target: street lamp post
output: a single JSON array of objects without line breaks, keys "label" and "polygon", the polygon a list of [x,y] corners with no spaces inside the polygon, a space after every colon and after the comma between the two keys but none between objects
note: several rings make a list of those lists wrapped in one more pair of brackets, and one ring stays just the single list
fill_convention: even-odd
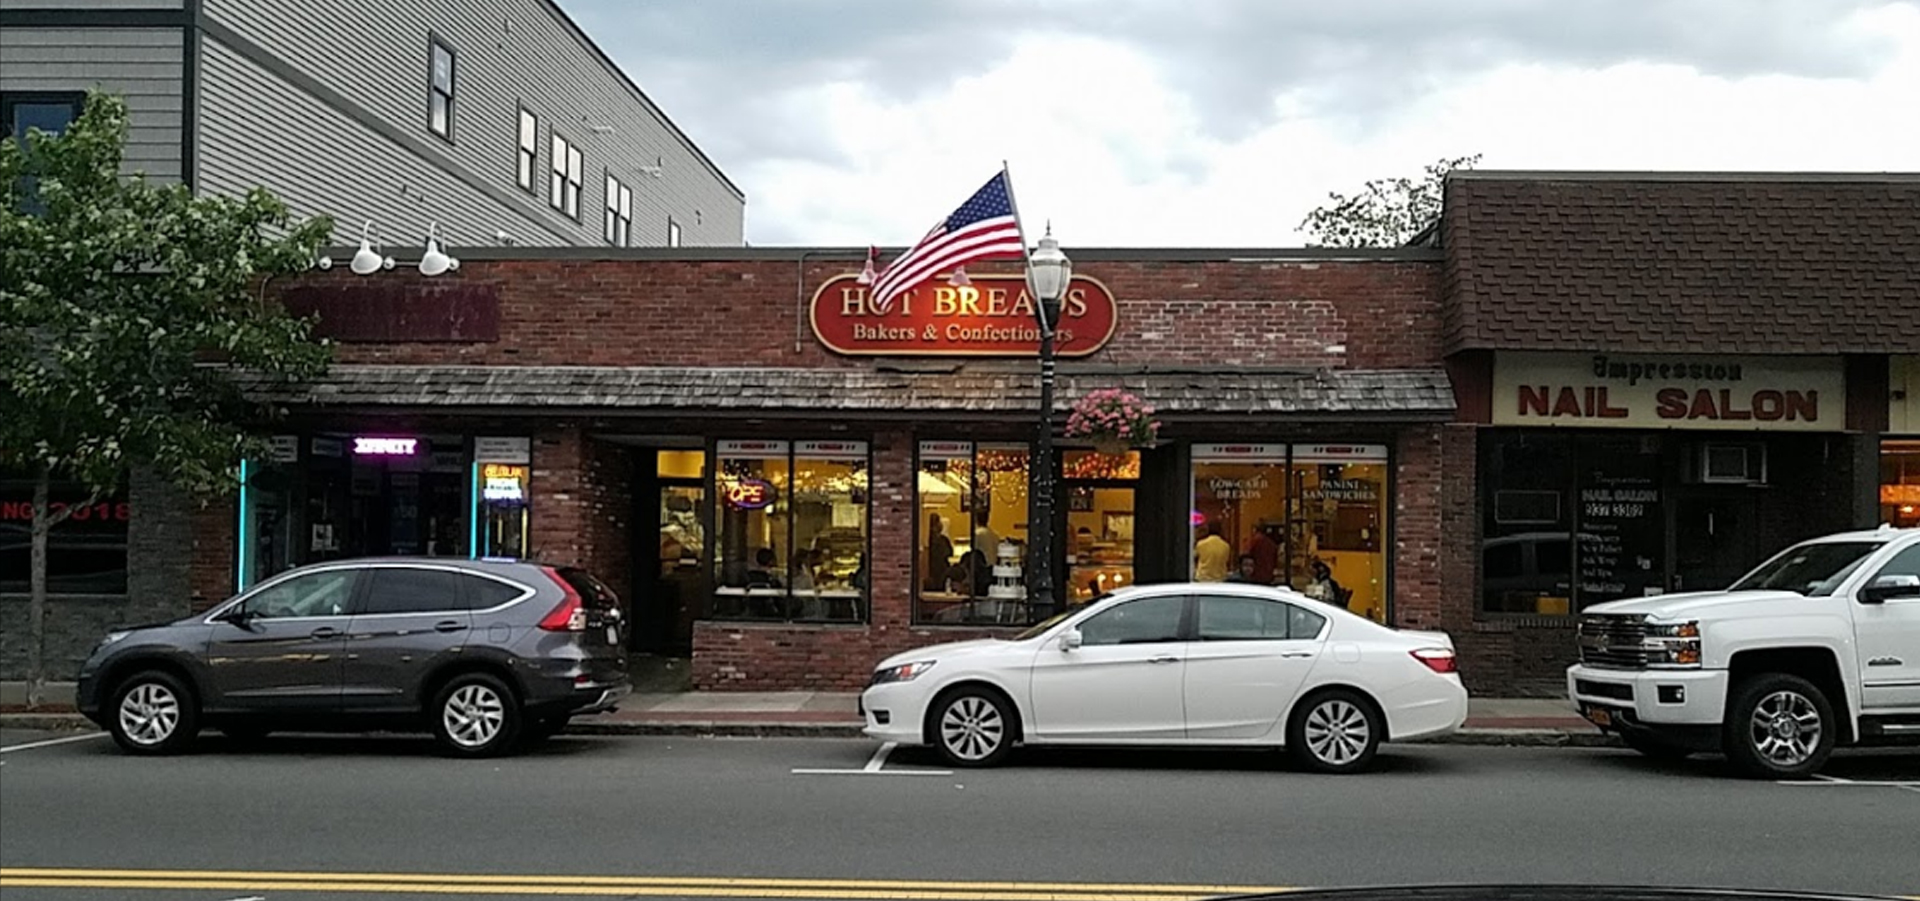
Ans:
[{"label": "street lamp post", "polygon": [[1030,467],[1029,600],[1037,618],[1046,618],[1056,611],[1056,581],[1054,577],[1054,497],[1053,400],[1055,377],[1055,328],[1071,276],[1071,263],[1049,231],[1028,258],[1027,275],[1028,289],[1034,301],[1040,332],[1040,420]]}]

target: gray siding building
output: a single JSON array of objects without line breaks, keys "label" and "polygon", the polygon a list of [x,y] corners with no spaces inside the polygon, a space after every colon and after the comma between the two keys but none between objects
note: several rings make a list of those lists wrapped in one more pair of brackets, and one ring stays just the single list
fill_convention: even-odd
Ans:
[{"label": "gray siding building", "polygon": [[125,96],[131,117],[126,167],[159,179],[185,181],[198,191],[225,195],[267,186],[302,215],[331,215],[336,222],[335,244],[356,244],[367,221],[389,252],[420,246],[435,223],[443,243],[460,246],[736,246],[744,243],[744,194],[597,47],[552,0],[456,0],[373,5],[349,0],[0,0],[0,118],[10,130],[59,122],[89,87]]}]

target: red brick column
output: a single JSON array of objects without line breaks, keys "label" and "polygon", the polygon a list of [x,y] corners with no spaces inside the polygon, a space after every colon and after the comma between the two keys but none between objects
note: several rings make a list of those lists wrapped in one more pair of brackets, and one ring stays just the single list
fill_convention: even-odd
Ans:
[{"label": "red brick column", "polygon": [[190,607],[196,612],[205,610],[231,596],[235,588],[237,509],[237,499],[229,496],[204,501],[191,514],[191,541],[189,571]]},{"label": "red brick column", "polygon": [[1393,532],[1395,550],[1393,580],[1395,625],[1433,629],[1440,624],[1442,605],[1442,484],[1452,476],[1442,454],[1441,426],[1417,426],[1399,432],[1396,450],[1396,485]]},{"label": "red brick column", "polygon": [[591,506],[586,480],[585,438],[579,426],[573,423],[561,423],[535,433],[532,437],[530,488],[529,557],[544,562],[587,565]]}]

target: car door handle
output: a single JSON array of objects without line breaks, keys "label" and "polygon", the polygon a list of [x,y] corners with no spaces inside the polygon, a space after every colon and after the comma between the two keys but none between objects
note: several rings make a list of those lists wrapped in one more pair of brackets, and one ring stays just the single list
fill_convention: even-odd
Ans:
[{"label": "car door handle", "polygon": [[1149,658],[1147,662],[1155,664],[1173,663],[1178,662],[1180,658],[1170,655]]},{"label": "car door handle", "polygon": [[453,621],[449,620],[436,623],[434,627],[435,631],[445,633],[462,630],[465,626],[458,621]]},{"label": "car door handle", "polygon": [[330,626],[325,626],[314,629],[310,636],[315,639],[328,639],[338,637],[342,634],[340,630]]},{"label": "car door handle", "polygon": [[1279,656],[1283,658],[1309,658],[1314,656],[1314,652],[1310,651],[1290,651],[1281,653]]}]

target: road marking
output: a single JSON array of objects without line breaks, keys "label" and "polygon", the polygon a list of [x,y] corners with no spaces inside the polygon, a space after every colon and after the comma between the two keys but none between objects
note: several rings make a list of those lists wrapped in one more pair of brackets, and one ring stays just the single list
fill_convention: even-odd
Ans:
[{"label": "road marking", "polygon": [[726,898],[857,899],[909,899],[913,901],[1182,901],[1234,894],[1286,891],[1286,887],[1214,885],[920,881],[707,877],[614,877],[598,876],[279,872],[0,868],[0,887],[273,891],[308,891],[416,894],[672,896]]},{"label": "road marking", "polygon": [[1833,787],[1853,786],[1860,787],[1892,787],[1920,791],[1920,781],[1914,780],[1852,780],[1818,774],[1813,774],[1811,779],[1819,781],[1779,780],[1776,784],[1794,786]]},{"label": "road marking", "polygon": [[10,746],[0,747],[0,753],[7,753],[65,744],[104,737],[108,734],[101,731],[89,734],[52,739]]},{"label": "road marking", "polygon": [[886,742],[881,745],[861,769],[829,768],[792,768],[789,773],[796,775],[871,775],[892,776],[896,775],[913,776],[952,776],[954,771],[948,770],[922,769],[884,769],[887,758],[898,744],[894,742]]}]

